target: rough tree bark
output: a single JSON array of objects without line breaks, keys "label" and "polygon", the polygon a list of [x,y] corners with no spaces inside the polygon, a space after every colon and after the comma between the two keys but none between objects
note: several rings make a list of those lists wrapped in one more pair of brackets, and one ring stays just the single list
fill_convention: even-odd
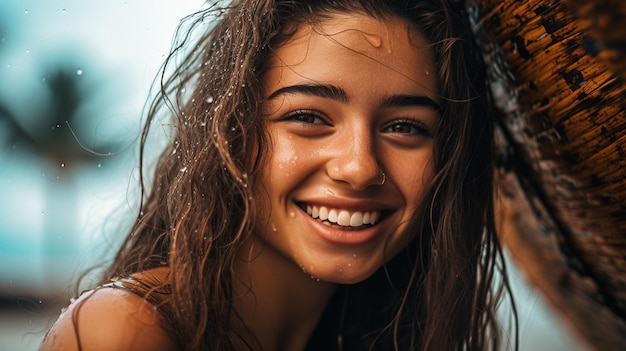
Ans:
[{"label": "rough tree bark", "polygon": [[489,63],[494,93],[500,113],[499,224],[503,241],[529,278],[593,348],[600,350],[626,350],[626,87],[626,0],[585,1],[565,0],[475,0],[470,11],[479,40]]}]

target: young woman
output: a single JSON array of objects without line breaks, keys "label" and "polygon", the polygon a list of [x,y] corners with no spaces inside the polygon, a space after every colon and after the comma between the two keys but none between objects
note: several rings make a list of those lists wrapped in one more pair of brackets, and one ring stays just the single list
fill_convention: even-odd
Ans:
[{"label": "young woman", "polygon": [[[172,113],[171,143],[159,159],[153,181],[142,204],[140,215],[100,286],[84,294],[62,314],[43,342],[42,350],[475,350],[497,346],[499,333],[493,313],[502,287],[494,284],[494,273],[502,258],[494,231],[492,195],[492,118],[487,84],[478,50],[474,47],[462,5],[454,1],[308,0],[236,0],[221,8],[215,7],[196,15],[195,28],[217,15],[217,23],[203,34],[163,86],[162,93],[151,109],[142,140],[142,150],[151,125],[165,106]],[[198,34],[187,28],[185,39]]]}]

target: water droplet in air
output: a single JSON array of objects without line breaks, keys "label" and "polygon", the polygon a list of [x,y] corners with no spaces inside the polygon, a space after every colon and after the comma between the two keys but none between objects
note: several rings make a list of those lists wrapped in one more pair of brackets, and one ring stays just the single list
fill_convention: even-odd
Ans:
[{"label": "water droplet in air", "polygon": [[25,14],[28,14],[29,12],[28,8],[27,10],[26,8],[24,11]]},{"label": "water droplet in air", "polygon": [[209,96],[206,100],[206,102],[210,104],[213,103],[214,99],[212,96]]},{"label": "water droplet in air", "polygon": [[82,76],[84,72],[83,71],[82,69],[77,69],[76,71],[76,75],[78,76]]},{"label": "water droplet in air", "polygon": [[102,167],[102,164],[98,163],[97,167],[100,168]]},{"label": "water droplet in air", "polygon": [[63,164],[62,162],[60,166],[62,167],[60,168],[62,168],[66,167],[65,166],[64,162]]}]

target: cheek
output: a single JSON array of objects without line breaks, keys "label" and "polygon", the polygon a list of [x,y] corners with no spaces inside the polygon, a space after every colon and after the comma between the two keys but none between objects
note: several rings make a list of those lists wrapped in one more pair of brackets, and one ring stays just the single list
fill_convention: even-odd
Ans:
[{"label": "cheek", "polygon": [[[396,169],[398,170],[396,179],[394,179],[405,200],[408,209],[414,211],[421,207],[424,197],[432,183],[434,175],[434,164],[431,153],[412,162],[406,161],[396,165]],[[411,168],[406,166],[411,164]]]},{"label": "cheek", "polygon": [[319,157],[319,152],[309,144],[290,135],[282,135],[280,139],[275,141],[267,163],[265,175],[266,181],[276,188],[284,188],[297,182],[300,182],[304,178],[315,172]]}]

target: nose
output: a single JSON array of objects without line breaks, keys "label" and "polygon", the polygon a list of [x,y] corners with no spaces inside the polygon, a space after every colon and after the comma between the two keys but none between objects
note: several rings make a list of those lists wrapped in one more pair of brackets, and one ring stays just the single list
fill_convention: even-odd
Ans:
[{"label": "nose", "polygon": [[384,184],[385,178],[383,171],[379,164],[374,143],[369,133],[359,132],[350,134],[349,136],[338,137],[332,148],[334,156],[328,163],[327,172],[330,178],[334,180],[346,183],[352,188],[356,190],[363,190],[371,186]]}]

